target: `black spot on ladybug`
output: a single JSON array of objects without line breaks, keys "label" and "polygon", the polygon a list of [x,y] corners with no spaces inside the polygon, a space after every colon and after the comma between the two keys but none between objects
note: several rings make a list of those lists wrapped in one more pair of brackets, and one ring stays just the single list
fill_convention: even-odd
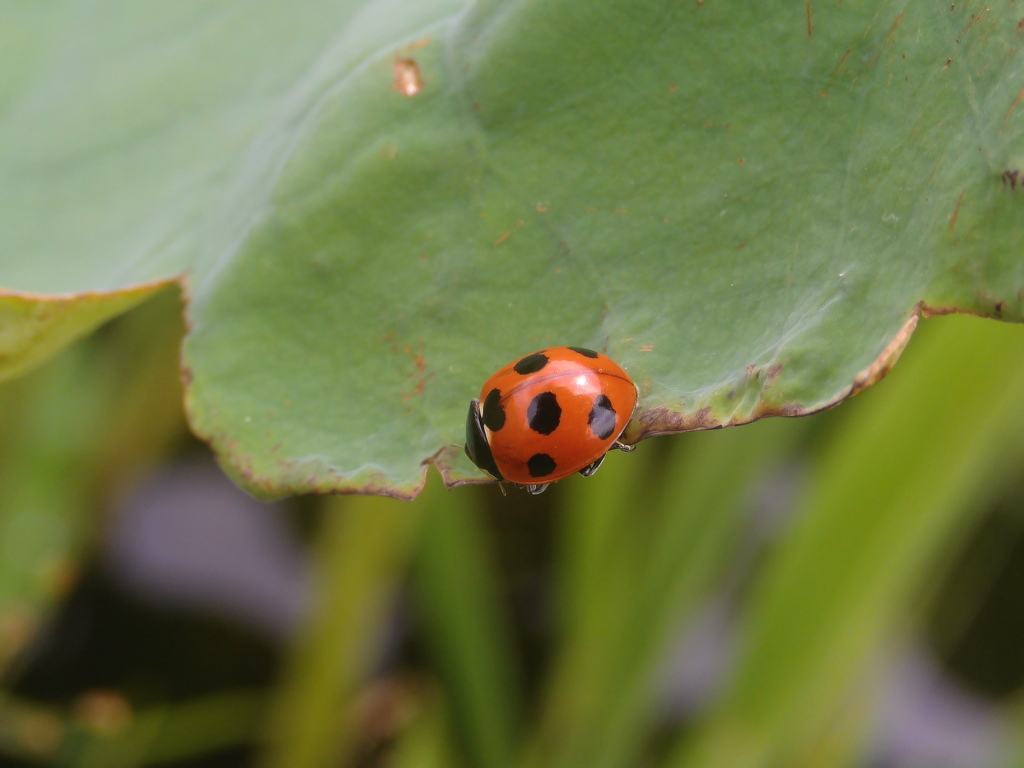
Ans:
[{"label": "black spot on ladybug", "polygon": [[598,353],[592,350],[586,348],[569,346],[569,349],[581,355],[592,359],[596,359],[598,357]]},{"label": "black spot on ladybug", "polygon": [[527,410],[527,416],[530,428],[534,431],[544,435],[550,435],[559,426],[562,410],[557,401],[556,395],[551,391],[539,393],[530,403]]},{"label": "black spot on ladybug", "polygon": [[591,429],[597,437],[603,440],[609,438],[614,431],[616,422],[616,413],[609,398],[601,394],[596,400],[589,415],[588,422]]},{"label": "black spot on ladybug", "polygon": [[513,370],[520,375],[526,375],[538,372],[546,366],[550,359],[542,352],[535,352],[521,359],[513,366]]},{"label": "black spot on ladybug", "polygon": [[547,454],[539,453],[531,456],[527,463],[527,467],[530,473],[531,477],[540,478],[545,477],[553,473],[557,465],[553,458]]},{"label": "black spot on ladybug", "polygon": [[505,423],[506,419],[504,407],[500,403],[501,393],[496,387],[487,394],[482,408],[483,422],[487,428],[494,432],[501,430]]}]

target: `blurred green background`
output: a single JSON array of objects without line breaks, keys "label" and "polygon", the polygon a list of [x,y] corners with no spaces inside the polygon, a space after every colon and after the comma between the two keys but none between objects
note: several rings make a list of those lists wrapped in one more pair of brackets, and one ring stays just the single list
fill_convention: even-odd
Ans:
[{"label": "blurred green background", "polygon": [[368,497],[299,498],[273,506],[255,501],[232,486],[186,429],[176,371],[182,326],[179,296],[169,289],[0,391],[0,654],[6,671],[0,705],[0,766],[422,766],[508,767],[1005,766],[1023,764],[1021,686],[1024,675],[1024,429],[1024,335],[1017,326],[958,315],[925,320],[888,379],[824,414],[645,440],[633,454],[612,454],[594,478],[570,478],[537,497],[491,485],[444,490],[435,474],[415,503]]},{"label": "blurred green background", "polygon": [[[1019,326],[963,316],[925,318],[891,375],[855,398],[815,416],[643,440],[634,454],[613,454],[594,478],[568,478],[539,497],[491,485],[443,490],[435,465],[452,481],[479,478],[458,445],[466,406],[487,371],[546,343],[607,349],[641,384],[642,406],[627,437],[837,402],[916,316],[958,311],[1021,321],[1022,24],[1012,4],[555,2],[270,0],[254,3],[61,2],[0,5],[0,377],[22,373],[74,338],[78,343],[0,389],[0,766],[201,766],[413,768],[984,768],[1023,765],[1024,559],[1024,336]],[[416,502],[343,495],[261,503],[237,489],[185,425],[184,395],[193,425],[254,494],[374,489],[415,496],[428,456],[430,481]],[[187,287],[190,334],[183,348],[182,298],[171,284]]]}]

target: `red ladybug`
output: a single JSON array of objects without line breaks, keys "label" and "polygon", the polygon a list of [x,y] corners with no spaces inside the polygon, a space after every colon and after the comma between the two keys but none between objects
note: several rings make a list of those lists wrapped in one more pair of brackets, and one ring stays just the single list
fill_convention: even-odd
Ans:
[{"label": "red ladybug", "polygon": [[532,493],[540,493],[552,482],[578,472],[587,477],[596,472],[609,449],[633,450],[616,441],[630,419],[637,401],[637,386],[623,369],[605,355],[581,347],[553,347],[532,353],[500,369],[484,383],[479,400],[471,400],[467,418],[465,452],[473,463],[500,481],[507,480],[524,486]]}]

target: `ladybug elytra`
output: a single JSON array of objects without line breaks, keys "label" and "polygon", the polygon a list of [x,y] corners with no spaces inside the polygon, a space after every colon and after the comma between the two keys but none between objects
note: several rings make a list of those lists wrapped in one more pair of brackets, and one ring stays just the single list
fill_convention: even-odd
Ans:
[{"label": "ladybug elytra", "polygon": [[580,347],[552,347],[532,353],[500,369],[484,383],[479,399],[471,400],[467,417],[465,452],[474,464],[500,481],[507,480],[525,487],[532,493],[540,493],[552,482],[578,472],[587,477],[596,472],[609,449],[633,450],[617,441],[634,412],[637,399],[637,387],[624,370],[605,355]]}]

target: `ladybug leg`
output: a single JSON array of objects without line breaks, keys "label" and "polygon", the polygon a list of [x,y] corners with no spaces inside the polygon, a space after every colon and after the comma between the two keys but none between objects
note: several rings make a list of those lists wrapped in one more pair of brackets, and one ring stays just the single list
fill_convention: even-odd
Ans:
[{"label": "ladybug leg", "polygon": [[537,485],[525,485],[519,486],[526,490],[533,495],[539,495],[545,491],[549,484],[541,484]]},{"label": "ladybug leg", "polygon": [[600,458],[579,470],[579,474],[585,477],[589,477],[597,471],[601,465],[606,455],[602,455]]},{"label": "ladybug leg", "polygon": [[620,442],[617,440],[612,443],[611,448],[619,450],[625,452],[629,452],[633,451],[637,447],[634,445],[628,445]]}]

